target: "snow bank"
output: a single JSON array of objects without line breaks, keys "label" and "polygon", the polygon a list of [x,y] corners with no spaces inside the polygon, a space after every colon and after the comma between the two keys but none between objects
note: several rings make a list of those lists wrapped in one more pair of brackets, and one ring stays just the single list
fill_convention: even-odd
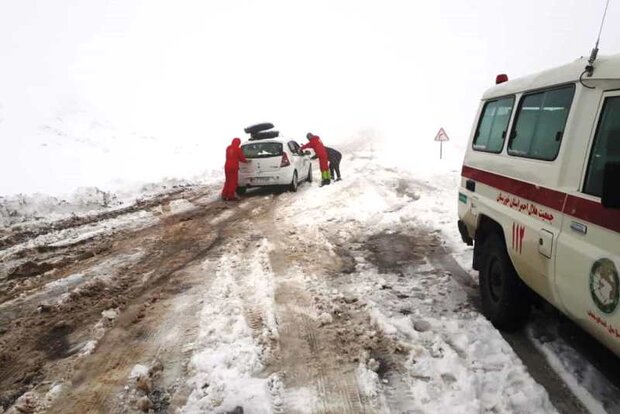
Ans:
[{"label": "snow bank", "polygon": [[[96,187],[86,187],[77,189],[74,193],[64,196],[56,196],[41,194],[21,194],[10,196],[0,197],[0,228],[16,225],[23,225],[60,220],[76,215],[85,216],[122,209],[135,203],[149,200],[169,193],[199,185],[217,186],[222,177],[215,172],[211,172],[202,176],[189,179],[166,179],[160,182],[143,184],[123,184],[118,181],[115,185],[117,190],[102,190]],[[189,203],[185,201],[173,201],[174,213],[184,211],[190,208]]]}]

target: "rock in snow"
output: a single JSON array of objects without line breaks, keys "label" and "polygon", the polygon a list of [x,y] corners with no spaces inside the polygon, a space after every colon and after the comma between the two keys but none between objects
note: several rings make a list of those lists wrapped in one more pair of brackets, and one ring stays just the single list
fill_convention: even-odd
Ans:
[{"label": "rock in snow", "polygon": [[413,326],[416,331],[421,332],[425,332],[430,330],[432,326],[431,325],[428,321],[422,320],[416,320],[414,321],[413,322]]},{"label": "rock in snow", "polygon": [[320,326],[322,326],[330,324],[333,322],[333,318],[331,314],[327,313],[322,313],[319,317],[318,319],[320,324]]}]

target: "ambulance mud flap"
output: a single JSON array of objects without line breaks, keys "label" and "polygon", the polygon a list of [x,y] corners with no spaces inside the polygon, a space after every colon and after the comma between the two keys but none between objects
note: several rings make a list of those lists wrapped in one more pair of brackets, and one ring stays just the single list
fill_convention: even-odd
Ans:
[{"label": "ambulance mud flap", "polygon": [[463,242],[467,244],[468,246],[472,246],[473,244],[473,240],[469,235],[467,228],[465,224],[462,220],[458,220],[458,228]]}]

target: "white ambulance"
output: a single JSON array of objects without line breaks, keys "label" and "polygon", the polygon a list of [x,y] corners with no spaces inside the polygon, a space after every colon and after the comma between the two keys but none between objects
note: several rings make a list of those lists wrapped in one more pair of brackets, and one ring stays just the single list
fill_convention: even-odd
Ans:
[{"label": "white ambulance", "polygon": [[589,63],[583,58],[567,65],[511,81],[500,75],[495,85],[483,95],[464,160],[459,198],[459,229],[464,242],[474,245],[473,266],[479,273],[482,306],[485,316],[499,328],[508,329],[517,327],[527,316],[534,291],[588,331],[620,356],[620,283],[618,274],[620,267],[620,54],[597,59],[591,71],[583,70]]}]

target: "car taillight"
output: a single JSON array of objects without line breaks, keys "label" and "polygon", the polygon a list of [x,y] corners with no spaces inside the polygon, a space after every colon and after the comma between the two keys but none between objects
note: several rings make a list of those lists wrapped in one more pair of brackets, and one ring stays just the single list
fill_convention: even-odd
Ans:
[{"label": "car taillight", "polygon": [[290,165],[290,162],[288,157],[286,153],[283,153],[281,161],[280,167],[285,167]]}]

